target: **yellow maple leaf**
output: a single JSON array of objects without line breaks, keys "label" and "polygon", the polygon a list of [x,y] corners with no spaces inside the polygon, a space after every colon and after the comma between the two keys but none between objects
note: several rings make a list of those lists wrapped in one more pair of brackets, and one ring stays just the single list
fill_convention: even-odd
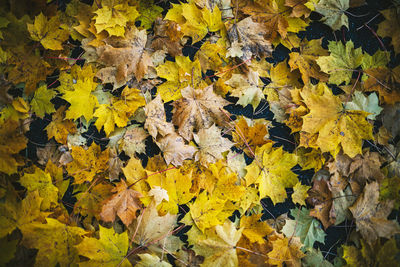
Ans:
[{"label": "yellow maple leaf", "polygon": [[52,205],[58,203],[58,188],[55,186],[53,184],[52,178],[49,173],[48,173],[36,167],[34,169],[34,173],[26,173],[21,177],[20,182],[23,186],[27,188],[29,192],[38,190],[39,194],[43,199],[41,205],[41,209],[44,210],[51,209]]},{"label": "yellow maple leaf", "polygon": [[81,262],[80,265],[93,266],[118,266],[125,267],[132,266],[128,260],[124,258],[128,252],[129,244],[128,232],[126,231],[120,234],[115,232],[113,228],[108,229],[99,225],[99,239],[90,237],[85,237],[82,242],[75,246],[79,254],[88,258],[89,258],[89,261]]},{"label": "yellow maple leaf", "polygon": [[242,216],[241,220],[240,221],[240,227],[243,228],[243,235],[247,237],[251,243],[255,242],[261,244],[265,244],[266,242],[267,241],[263,238],[265,237],[275,231],[274,230],[266,221],[260,221],[262,214],[254,214],[250,216]]},{"label": "yellow maple leaf", "polygon": [[47,223],[44,224],[37,222],[25,225],[21,230],[23,235],[22,243],[28,248],[34,248],[38,250],[35,260],[35,266],[55,265],[64,266],[68,266],[72,262],[76,262],[79,260],[78,251],[74,246],[81,242],[84,235],[88,233],[80,227],[66,225],[53,218],[46,218]]},{"label": "yellow maple leaf", "polygon": [[55,91],[47,89],[47,85],[41,85],[35,92],[34,97],[31,102],[31,106],[32,110],[38,117],[43,118],[45,114],[45,113],[50,114],[55,111],[53,104],[49,101],[54,97],[55,97],[57,93]]},{"label": "yellow maple leaf", "polygon": [[190,191],[192,184],[191,177],[191,173],[187,174],[183,174],[179,169],[172,169],[162,175],[153,175],[148,177],[146,180],[152,189],[156,186],[159,186],[167,191],[169,199],[166,202],[165,200],[157,207],[162,214],[166,214],[168,212],[172,214],[176,214],[179,212],[178,205],[186,204],[196,195]]},{"label": "yellow maple leaf", "polygon": [[273,148],[271,143],[267,143],[261,147],[257,148],[255,153],[256,157],[252,163],[246,169],[251,172],[248,172],[245,177],[247,182],[253,182],[259,184],[260,199],[267,197],[270,197],[274,204],[284,202],[287,196],[285,189],[292,187],[298,182],[297,175],[290,170],[297,164],[297,156],[283,151],[282,147],[277,148]]},{"label": "yellow maple leaf", "polygon": [[305,200],[308,196],[308,191],[311,187],[306,185],[302,185],[299,181],[293,188],[294,191],[292,195],[292,199],[293,203],[296,203],[302,205],[306,205]]},{"label": "yellow maple leaf", "polygon": [[224,200],[207,194],[206,191],[204,191],[198,195],[196,199],[193,203],[189,203],[190,212],[186,214],[185,218],[183,219],[186,224],[195,224],[200,231],[204,232],[208,228],[221,224],[230,216],[232,211],[226,209],[226,205],[225,204],[227,200]]},{"label": "yellow maple leaf", "polygon": [[309,81],[310,77],[318,79],[321,81],[327,81],[328,77],[325,73],[321,72],[320,68],[316,61],[319,56],[328,56],[328,51],[322,48],[322,38],[308,41],[306,39],[302,40],[299,46],[299,52],[292,52],[289,54],[290,58],[288,63],[291,67],[291,71],[297,69],[301,72],[303,81],[306,85]]},{"label": "yellow maple leaf", "polygon": [[72,147],[71,157],[73,157],[73,161],[67,164],[66,168],[69,174],[75,178],[74,182],[77,184],[80,184],[86,181],[90,182],[96,174],[104,172],[108,168],[109,150],[102,151],[99,145],[94,143],[86,150],[79,146]]},{"label": "yellow maple leaf", "polygon": [[62,43],[68,39],[69,32],[65,30],[60,28],[60,23],[59,16],[54,16],[47,20],[46,16],[44,16],[42,12],[39,15],[35,17],[35,20],[33,24],[27,24],[27,27],[32,39],[41,43],[45,49],[58,50],[63,50]]},{"label": "yellow maple leaf", "polygon": [[193,41],[191,42],[195,43],[201,40],[206,36],[208,32],[215,32],[224,28],[221,17],[221,12],[216,5],[212,11],[206,8],[199,9],[193,1],[189,3],[177,4],[172,4],[172,8],[168,10],[168,12],[164,18],[175,22],[181,25],[183,33],[188,36],[192,37]]},{"label": "yellow maple leaf", "polygon": [[201,71],[201,66],[199,60],[191,61],[189,57],[179,56],[175,56],[175,62],[168,61],[163,64],[156,67],[157,73],[158,76],[167,80],[167,81],[157,87],[157,91],[161,96],[164,102],[180,99],[182,97],[181,93],[181,89],[182,89],[193,83],[194,86],[201,85],[202,80]]},{"label": "yellow maple leaf", "polygon": [[21,150],[25,148],[27,144],[27,140],[19,128],[19,123],[15,121],[9,119],[0,123],[0,171],[5,173],[10,174],[17,172],[17,167],[22,164],[18,162],[13,155],[17,154]]},{"label": "yellow maple leaf", "polygon": [[294,237],[290,238],[282,237],[284,238],[279,238],[273,241],[272,242],[273,250],[266,255],[269,257],[268,262],[269,264],[276,265],[280,267],[284,266],[283,263],[285,262],[291,266],[300,267],[301,263],[300,259],[306,255],[299,249],[303,246],[302,245],[298,237]]},{"label": "yellow maple leaf", "polygon": [[12,233],[14,229],[18,227],[20,229],[26,224],[28,224],[36,220],[40,221],[42,217],[46,216],[47,214],[41,211],[40,207],[43,200],[43,198],[39,196],[38,190],[28,192],[25,198],[18,202],[16,198],[16,193],[10,190],[6,195],[3,202],[0,205],[0,237],[3,237],[7,235]]},{"label": "yellow maple leaf", "polygon": [[[344,153],[352,157],[362,153],[362,139],[373,139],[372,130],[372,125],[366,119],[369,113],[362,111],[353,110],[347,111],[343,106],[342,102],[338,96],[333,95],[330,89],[325,86],[324,93],[320,95],[307,92],[301,92],[304,102],[311,111],[303,117],[303,123],[301,135],[301,145],[306,147],[315,145],[320,148],[322,152],[330,152],[335,157],[343,147]],[[314,135],[315,140],[307,141],[308,137]]]},{"label": "yellow maple leaf", "polygon": [[95,96],[91,93],[97,85],[92,79],[87,79],[83,80],[78,80],[73,86],[74,90],[65,92],[63,98],[71,104],[71,105],[66,112],[65,119],[79,119],[82,115],[88,122],[93,116],[94,108],[98,106],[98,102]]},{"label": "yellow maple leaf", "polygon": [[104,30],[108,32],[110,36],[117,36],[124,37],[125,32],[125,28],[128,22],[134,22],[136,18],[140,15],[136,8],[136,7],[128,5],[128,3],[124,3],[122,4],[118,4],[110,7],[106,5],[93,12],[96,14],[93,19],[96,21],[94,25],[96,29],[97,33],[99,33]]},{"label": "yellow maple leaf", "polygon": [[66,106],[62,106],[53,114],[52,119],[52,120],[45,128],[47,132],[48,139],[54,138],[57,142],[64,144],[67,144],[67,138],[68,134],[75,134],[77,130],[75,125],[73,121],[68,119],[64,119],[64,114],[67,107]]},{"label": "yellow maple leaf", "polygon": [[97,117],[95,124],[99,132],[103,126],[107,137],[108,135],[115,130],[115,124],[119,127],[125,127],[129,121],[129,117],[127,111],[129,107],[125,104],[123,100],[119,100],[111,104],[101,104],[96,110],[92,116]]},{"label": "yellow maple leaf", "polygon": [[208,232],[206,239],[201,239],[194,244],[193,250],[199,255],[203,256],[205,260],[202,264],[202,266],[212,267],[213,266],[238,266],[238,260],[236,252],[236,245],[240,238],[241,238],[243,229],[237,229],[234,223],[230,221],[225,221],[224,224],[216,226],[213,230]]}]

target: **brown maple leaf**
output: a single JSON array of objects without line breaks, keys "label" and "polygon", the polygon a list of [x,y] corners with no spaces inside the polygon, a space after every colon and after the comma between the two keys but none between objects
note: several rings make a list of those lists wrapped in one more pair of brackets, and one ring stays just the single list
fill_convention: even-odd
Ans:
[{"label": "brown maple leaf", "polygon": [[193,155],[197,150],[194,146],[186,145],[184,139],[180,136],[174,132],[162,138],[157,141],[157,143],[161,151],[163,152],[164,158],[168,166],[171,162],[175,166],[180,166],[185,159],[192,159]]},{"label": "brown maple leaf", "polygon": [[172,124],[166,121],[166,116],[163,102],[159,93],[156,98],[155,98],[145,106],[145,111],[146,119],[145,123],[144,128],[148,130],[149,133],[153,138],[157,138],[157,135],[165,136],[174,132],[175,132],[174,127]]},{"label": "brown maple leaf", "polygon": [[162,50],[166,49],[173,57],[182,55],[182,49],[183,47],[180,42],[181,38],[184,34],[179,30],[180,26],[176,23],[172,21],[162,20],[161,18],[157,18],[154,23],[154,36],[151,44],[153,49],[158,50]]},{"label": "brown maple leaf", "polygon": [[233,25],[228,29],[228,36],[231,44],[238,43],[242,48],[243,55],[240,58],[243,60],[248,60],[254,55],[262,57],[262,58],[266,56],[271,55],[272,51],[272,44],[263,37],[266,31],[265,27],[262,25],[253,21],[251,17],[248,17]]},{"label": "brown maple leaf", "polygon": [[97,61],[105,66],[97,72],[96,76],[104,82],[102,83],[113,83],[115,88],[123,85],[134,76],[135,76],[137,80],[141,80],[147,71],[147,67],[152,64],[149,54],[145,51],[145,47],[147,40],[147,35],[145,30],[139,31],[137,29],[133,29],[126,33],[126,38],[122,39],[117,37],[110,37],[103,46],[97,47],[96,52],[98,56]]},{"label": "brown maple leaf", "polygon": [[394,220],[387,220],[387,217],[393,209],[394,201],[389,201],[379,202],[379,185],[376,181],[366,185],[362,194],[357,200],[353,206],[349,208],[353,215],[356,221],[357,231],[359,231],[365,240],[371,245],[380,237],[391,238],[395,234],[400,232],[400,225]]},{"label": "brown maple leaf", "polygon": [[222,126],[226,123],[228,112],[223,111],[222,108],[230,103],[220,96],[215,94],[213,91],[213,86],[211,85],[203,89],[195,89],[189,86],[181,90],[183,98],[178,100],[173,103],[174,107],[172,120],[174,124],[178,126],[178,133],[185,139],[189,141],[193,138],[193,131],[197,131],[203,128],[209,128],[213,123]]},{"label": "brown maple leaf", "polygon": [[315,208],[310,211],[310,215],[314,217],[319,219],[322,223],[325,229],[327,228],[335,222],[335,218],[332,215],[332,193],[329,185],[326,180],[323,179],[319,180],[314,180],[313,184],[313,188],[308,191],[309,196],[306,201]]},{"label": "brown maple leaf", "polygon": [[117,214],[122,221],[128,227],[136,217],[136,213],[142,206],[139,198],[142,197],[142,194],[136,191],[129,188],[128,187],[124,180],[121,180],[117,187],[113,189],[114,195],[103,205],[102,210],[100,214],[102,220],[106,222],[114,222]]}]

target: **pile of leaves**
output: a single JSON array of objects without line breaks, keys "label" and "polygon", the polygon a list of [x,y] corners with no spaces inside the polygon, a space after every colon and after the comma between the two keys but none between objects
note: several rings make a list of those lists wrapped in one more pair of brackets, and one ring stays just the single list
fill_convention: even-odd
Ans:
[{"label": "pile of leaves", "polygon": [[396,219],[400,205],[400,129],[399,125],[400,95],[400,1],[324,0],[190,0],[186,2],[138,0],[50,1],[1,1],[0,13],[0,230],[1,264],[47,266],[281,266],[397,266],[400,253],[400,227]]}]

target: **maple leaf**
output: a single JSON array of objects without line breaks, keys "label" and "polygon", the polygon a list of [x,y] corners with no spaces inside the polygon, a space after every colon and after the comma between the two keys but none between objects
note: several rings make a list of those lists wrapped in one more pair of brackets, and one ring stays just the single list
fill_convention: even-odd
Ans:
[{"label": "maple leaf", "polygon": [[182,28],[182,32],[187,36],[192,37],[192,42],[195,43],[201,40],[206,36],[208,32],[215,32],[223,29],[224,25],[221,19],[221,12],[216,5],[213,10],[206,9],[208,8],[199,9],[193,1],[189,3],[177,4],[172,4],[172,8],[168,10],[168,11],[164,19],[170,20],[175,22],[179,24]]},{"label": "maple leaf", "polygon": [[164,158],[168,166],[171,162],[175,166],[180,166],[185,159],[192,159],[193,155],[197,150],[196,148],[190,145],[185,144],[185,140],[179,135],[174,132],[163,137],[157,141],[157,144],[162,152],[163,152]]},{"label": "maple leaf", "polygon": [[299,0],[285,0],[285,6],[291,7],[292,8],[290,17],[301,17],[303,16],[307,18],[315,8],[313,4],[312,3],[317,1]]},{"label": "maple leaf", "polygon": [[268,135],[268,131],[267,127],[269,126],[269,122],[262,120],[251,120],[253,121],[248,120],[243,116],[238,119],[238,121],[235,125],[235,130],[232,134],[233,140],[236,146],[242,149],[249,156],[254,156],[250,153],[254,153],[256,147],[262,146],[263,144],[267,143],[266,136]]},{"label": "maple leaf", "polygon": [[382,182],[380,188],[380,200],[394,200],[394,208],[397,209],[400,207],[400,196],[398,193],[400,190],[400,178],[396,177],[388,178],[390,177],[385,177],[385,178]]},{"label": "maple leaf", "polygon": [[366,112],[371,113],[371,114],[367,116],[367,119],[375,120],[376,116],[378,116],[383,109],[378,104],[379,102],[378,97],[375,92],[366,97],[361,92],[357,91],[355,92],[354,93],[353,98],[351,102],[347,102],[345,106],[346,110],[361,110]]},{"label": "maple leaf", "polygon": [[291,170],[297,163],[297,157],[293,154],[288,153],[283,151],[282,147],[277,148],[273,148],[271,143],[267,143],[261,147],[257,148],[255,153],[257,157],[248,167],[253,169],[248,169],[245,179],[253,176],[252,180],[259,185],[260,199],[267,197],[270,197],[274,204],[284,202],[286,198],[286,193],[285,188],[294,187],[298,181],[297,177]]},{"label": "maple leaf", "polygon": [[315,242],[317,241],[324,244],[325,240],[326,233],[322,229],[319,222],[315,219],[309,215],[309,210],[304,207],[300,209],[295,208],[290,210],[290,214],[296,219],[294,220],[287,220],[282,230],[283,233],[289,238],[293,236],[299,237],[301,242],[304,244],[304,248],[312,248]]},{"label": "maple leaf", "polygon": [[274,265],[282,267],[284,262],[292,266],[299,267],[301,266],[300,259],[306,255],[300,250],[302,245],[298,237],[293,237],[289,239],[284,237],[282,238],[278,238],[272,242],[273,249],[267,254],[268,258],[268,263]]},{"label": "maple leaf", "polygon": [[9,119],[0,123],[0,137],[1,135],[0,142],[0,171],[5,173],[10,174],[17,172],[17,167],[22,164],[17,162],[13,155],[18,153],[21,150],[25,148],[27,144],[27,140],[23,134],[18,127],[19,127],[19,123],[15,121]]},{"label": "maple leaf", "polygon": [[300,93],[304,100],[304,102],[311,111],[303,117],[303,123],[301,137],[301,144],[306,147],[312,146],[303,131],[312,134],[317,134],[315,144],[320,148],[322,152],[330,152],[335,158],[342,146],[343,152],[351,157],[354,157],[362,152],[361,149],[363,139],[373,139],[372,132],[372,126],[365,118],[369,115],[364,111],[347,111],[343,108],[341,100],[338,96],[334,96],[329,89],[325,87],[323,95],[311,94],[304,92]]},{"label": "maple leaf", "polygon": [[321,151],[316,149],[308,149],[303,147],[299,147],[296,152],[296,154],[298,157],[298,162],[300,166],[301,166],[303,170],[312,169],[316,171],[318,171],[323,166],[325,162],[325,159],[322,155]]},{"label": "maple leaf", "polygon": [[107,137],[110,133],[114,131],[116,125],[119,127],[124,127],[128,124],[129,118],[128,107],[122,99],[111,104],[102,104],[97,108],[93,114],[93,117],[97,117],[95,124],[96,128],[100,131],[103,126]]},{"label": "maple leaf", "polygon": [[136,20],[141,22],[139,25],[147,30],[151,29],[154,22],[161,17],[162,17],[163,8],[157,5],[152,1],[141,1],[138,8],[140,15]]},{"label": "maple leaf", "polygon": [[348,19],[345,11],[349,8],[349,0],[341,0],[337,1],[329,0],[321,0],[315,6],[315,11],[323,15],[324,17],[323,22],[329,26],[335,31],[340,30],[342,26],[346,26],[348,29]]},{"label": "maple leaf", "polygon": [[[65,119],[78,119],[82,116],[88,121],[93,117],[93,113],[94,109],[98,106],[98,102],[95,96],[91,93],[97,85],[92,79],[86,79],[82,80],[78,80],[73,86],[74,91],[66,91],[63,97],[66,101],[68,101],[71,105],[66,112]],[[76,96],[79,95],[79,97]]]},{"label": "maple leaf", "polygon": [[52,180],[51,175],[36,167],[34,173],[30,174],[31,173],[24,173],[20,180],[21,185],[28,189],[29,193],[30,192],[38,190],[39,194],[43,199],[41,206],[41,210],[48,210],[53,204],[58,203],[58,188],[54,186]]},{"label": "maple leaf", "polygon": [[258,215],[254,214],[250,216],[242,216],[240,222],[240,228],[243,229],[243,235],[246,236],[251,243],[265,244],[266,242],[267,241],[263,238],[270,234],[274,232],[274,229],[265,221],[260,221],[261,217],[261,214]]},{"label": "maple leaf", "polygon": [[299,181],[293,188],[294,191],[291,197],[292,197],[292,199],[293,203],[297,203],[301,205],[307,205],[305,204],[305,200],[308,196],[308,193],[307,193],[310,188],[310,186],[304,185],[302,185]]},{"label": "maple leaf", "polygon": [[133,128],[128,127],[127,130],[124,135],[121,144],[120,142],[120,147],[130,158],[134,157],[135,153],[145,153],[145,139],[146,139],[148,135],[146,131],[142,128],[136,127],[131,127]]},{"label": "maple leaf", "polygon": [[159,252],[160,249],[158,248],[160,245],[170,252],[173,252],[173,242],[180,242],[171,233],[177,224],[177,215],[172,215],[168,213],[163,216],[159,216],[157,209],[153,202],[144,210],[140,220],[136,220],[130,227],[131,231],[136,233],[135,237],[133,241],[137,244],[141,245],[145,244],[149,244],[148,249],[155,252]]},{"label": "maple leaf", "polygon": [[[228,36],[231,43],[231,55],[239,56],[243,60],[249,60],[252,56],[256,55],[262,57],[266,56],[271,55],[272,51],[272,47],[271,43],[264,38],[266,31],[262,24],[254,22],[251,17],[249,17],[244,19],[239,22],[232,25],[228,30]],[[236,49],[240,51],[233,54],[232,49]]]},{"label": "maple leaf", "polygon": [[316,64],[316,60],[321,56],[327,56],[328,52],[321,46],[322,42],[322,38],[308,41],[304,38],[299,45],[299,52],[292,52],[289,54],[290,58],[288,62],[291,68],[291,71],[298,69],[302,75],[302,79],[305,84],[309,83],[310,77],[318,79],[321,81],[327,81],[328,79],[327,75],[321,72],[320,67]]},{"label": "maple leaf", "polygon": [[146,182],[147,181],[151,188],[158,186],[167,191],[168,200],[164,201],[158,206],[158,210],[163,214],[165,214],[168,212],[172,214],[176,214],[179,212],[178,205],[183,205],[188,203],[196,194],[191,191],[192,185],[191,176],[192,176],[191,172],[187,173],[183,173],[178,169],[172,169],[165,173],[165,176],[161,175],[153,175],[147,178]]},{"label": "maple leaf", "polygon": [[119,36],[124,37],[125,32],[125,28],[128,22],[134,22],[139,15],[139,13],[134,6],[129,6],[127,3],[125,3],[110,6],[105,5],[93,12],[96,14],[93,18],[95,21],[94,27],[95,26],[97,32],[99,33],[104,30],[107,31],[110,36]]},{"label": "maple leaf", "polygon": [[69,266],[71,262],[77,262],[79,258],[78,251],[74,246],[81,242],[82,238],[87,232],[79,227],[68,226],[55,219],[47,218],[47,223],[45,224],[35,222],[28,224],[21,228],[23,236],[22,242],[25,247],[39,249],[35,261],[35,266],[43,266],[49,264],[53,266],[57,265],[64,266]]},{"label": "maple leaf", "polygon": [[395,234],[400,232],[400,225],[395,221],[386,220],[393,207],[393,201],[389,201],[379,202],[379,185],[376,181],[371,183],[366,185],[362,194],[357,200],[354,205],[349,208],[353,215],[356,221],[357,231],[359,231],[365,240],[371,245],[380,237],[391,238]]},{"label": "maple leaf", "polygon": [[286,88],[288,89],[292,89],[296,87],[300,87],[300,84],[298,80],[300,76],[299,72],[295,70],[291,72],[286,62],[283,61],[270,68],[269,73],[270,83],[266,85],[265,89],[263,91],[268,97],[269,102],[274,101],[276,97],[276,92],[279,92]]},{"label": "maple leaf", "polygon": [[135,184],[139,181],[138,180],[146,176],[146,172],[142,165],[141,161],[135,157],[131,157],[133,158],[130,158],[127,165],[123,168],[122,169],[128,183],[131,184]]},{"label": "maple leaf", "polygon": [[103,83],[113,83],[115,88],[121,87],[123,85],[128,81],[135,76],[137,80],[141,80],[147,71],[148,66],[151,65],[151,61],[147,51],[144,49],[146,44],[147,38],[145,29],[140,31],[133,27],[129,32],[126,33],[125,38],[121,40],[117,38],[108,40],[105,45],[97,47],[96,50],[98,57],[97,61],[105,66],[96,73],[96,77],[102,80]]},{"label": "maple leaf", "polygon": [[302,266],[308,267],[319,266],[329,267],[333,267],[334,265],[325,258],[319,249],[318,249],[311,248],[306,251],[306,255],[303,259],[302,257]]},{"label": "maple leaf", "polygon": [[392,38],[391,42],[394,48],[395,53],[398,54],[400,53],[400,40],[399,23],[398,19],[400,12],[398,6],[393,8],[382,10],[381,12],[383,16],[384,16],[385,20],[381,22],[378,26],[377,34],[380,36],[388,36]]},{"label": "maple leaf", "polygon": [[[390,59],[390,54],[388,51],[384,51],[378,50],[378,51],[373,54],[374,55],[368,55],[370,54],[366,53],[363,55],[362,62],[361,66],[363,70],[366,70],[371,68],[384,67],[389,63]],[[363,79],[365,78],[364,76]]]},{"label": "maple leaf", "polygon": [[93,216],[100,220],[99,215],[101,211],[103,202],[111,196],[113,187],[109,184],[104,183],[100,183],[90,188],[89,189],[89,185],[84,185],[80,188],[82,192],[75,194],[77,201],[74,207],[74,212],[80,213],[83,216],[88,216],[92,217]]},{"label": "maple leaf", "polygon": [[219,159],[223,158],[222,153],[230,149],[234,144],[228,139],[221,136],[221,130],[217,126],[213,125],[206,129],[204,128],[199,130],[198,134],[194,134],[194,139],[199,147],[199,151],[196,153],[195,158],[196,162],[198,159],[202,165],[206,166],[210,163],[214,163]]},{"label": "maple leaf", "polygon": [[201,66],[199,60],[195,60],[192,62],[189,57],[179,56],[175,56],[175,62],[168,61],[163,64],[156,67],[157,75],[162,78],[166,79],[167,81],[157,87],[157,91],[161,96],[165,103],[166,102],[179,99],[183,96],[181,93],[181,89],[186,87],[190,85],[202,85]]},{"label": "maple leaf", "polygon": [[71,154],[73,161],[67,164],[66,168],[69,174],[74,177],[74,181],[76,184],[80,184],[86,181],[90,182],[96,174],[104,172],[108,167],[107,163],[109,158],[109,154],[108,149],[102,152],[99,145],[93,143],[86,151],[83,147],[73,146]]},{"label": "maple leaf", "polygon": [[350,40],[344,45],[339,42],[329,41],[328,48],[330,52],[330,56],[323,56],[319,57],[316,61],[320,67],[322,71],[329,74],[329,83],[332,83],[338,85],[344,82],[347,84],[351,81],[351,79],[353,72],[357,67],[361,65],[363,56],[361,47],[354,49],[354,43]]},{"label": "maple leaf", "polygon": [[223,225],[216,225],[212,232],[207,234],[207,238],[203,240],[199,240],[193,247],[193,249],[197,254],[205,257],[205,260],[202,264],[202,266],[238,266],[238,261],[236,251],[236,245],[241,237],[243,229],[241,228],[237,230],[235,224],[229,221],[225,221]]},{"label": "maple leaf", "polygon": [[141,204],[139,198],[142,197],[142,194],[129,188],[126,184],[124,180],[121,180],[115,189],[114,188],[112,192],[115,194],[103,205],[100,215],[103,221],[110,222],[114,222],[117,214],[119,217],[126,226],[129,226],[136,217],[136,211],[141,208]]},{"label": "maple leaf", "polygon": [[182,55],[182,45],[180,42],[181,37],[183,37],[183,33],[181,31],[181,27],[176,23],[172,21],[162,20],[161,18],[157,18],[154,23],[154,36],[151,44],[153,49],[160,50],[162,49],[168,51],[168,53],[175,57]]},{"label": "maple leaf", "polygon": [[140,261],[134,266],[141,267],[149,267],[153,266],[164,267],[172,267],[173,265],[161,259],[156,255],[152,255],[147,253],[143,254],[138,254],[138,256],[140,259]]},{"label": "maple leaf", "polygon": [[89,258],[89,261],[82,261],[78,264],[81,266],[92,266],[96,265],[105,266],[116,266],[118,265],[127,267],[128,266],[132,266],[128,260],[124,258],[128,251],[129,244],[128,235],[127,231],[120,234],[116,233],[113,228],[108,229],[99,225],[99,239],[89,237],[85,237],[82,242],[75,246],[78,251],[79,255]]},{"label": "maple leaf", "polygon": [[189,86],[182,90],[182,94],[183,98],[174,102],[173,116],[172,119],[173,123],[178,126],[178,133],[185,139],[189,141],[192,139],[193,131],[198,131],[204,128],[206,129],[210,127],[215,123],[220,126],[224,125],[227,119],[227,112],[223,111],[223,107],[229,104],[229,102],[213,92],[213,86],[211,85],[203,89],[195,89]]},{"label": "maple leaf", "polygon": [[261,90],[259,84],[260,79],[257,72],[252,71],[248,71],[247,76],[240,74],[232,74],[231,79],[227,80],[225,84],[235,89],[231,90],[231,95],[240,99],[236,103],[245,107],[249,104],[251,104],[254,110],[256,109],[262,99],[264,99],[264,95]]},{"label": "maple leaf", "polygon": [[365,74],[369,77],[363,84],[363,89],[366,91],[375,91],[379,92],[379,96],[380,100],[390,105],[394,104],[400,100],[400,92],[396,89],[400,81],[400,65],[392,69],[385,67],[381,67],[373,68],[365,70]]},{"label": "maple leaf", "polygon": [[65,30],[60,28],[60,23],[59,16],[54,16],[47,20],[46,16],[44,16],[42,12],[35,18],[34,24],[27,24],[28,30],[32,39],[41,43],[45,49],[58,50],[63,50],[62,43],[68,39],[69,32]]},{"label": "maple leaf", "polygon": [[204,232],[208,228],[221,224],[231,215],[230,211],[226,209],[225,204],[227,200],[220,199],[212,195],[211,196],[206,193],[206,191],[204,191],[199,194],[194,202],[188,204],[191,212],[187,213],[183,220],[184,224],[194,224],[200,231]]},{"label": "maple leaf", "polygon": [[158,134],[162,136],[167,136],[165,135],[171,134],[175,131],[173,125],[166,121],[166,116],[163,102],[159,93],[153,100],[146,104],[145,109],[146,119],[145,123],[144,128],[148,130],[149,134],[156,139]]},{"label": "maple leaf", "polygon": [[195,59],[199,59],[202,69],[207,69],[218,70],[223,68],[227,66],[226,65],[225,59],[227,52],[225,39],[221,38],[215,43],[213,43],[209,41],[204,42],[200,48],[200,52],[195,54]]},{"label": "maple leaf", "polygon": [[67,108],[66,106],[62,106],[52,115],[52,119],[50,123],[45,128],[47,132],[48,139],[50,139],[54,137],[55,140],[60,143],[65,144],[67,143],[67,138],[68,134],[75,134],[76,132],[76,126],[73,122],[72,120],[64,119],[64,115],[65,111]]},{"label": "maple leaf", "polygon": [[47,90],[47,86],[46,85],[42,85],[36,90],[33,98],[30,104],[31,104],[31,108],[34,113],[39,117],[42,118],[44,117],[45,113],[50,114],[55,111],[53,104],[49,101],[54,97],[55,97],[57,93],[55,91],[51,90]]},{"label": "maple leaf", "polygon": [[310,211],[310,215],[314,217],[319,219],[322,223],[325,229],[326,229],[334,223],[335,223],[335,218],[333,215],[334,213],[332,193],[330,187],[328,183],[325,179],[319,180],[314,180],[312,190],[311,188],[309,192],[309,196],[306,201],[315,208]]},{"label": "maple leaf", "polygon": [[238,178],[236,174],[230,171],[229,167],[226,166],[226,161],[221,159],[215,163],[208,166],[208,170],[211,171],[212,176],[214,176],[216,180],[215,186],[212,192],[213,196],[219,197],[219,198],[228,200],[240,203],[240,206],[244,206],[243,199],[241,198],[246,197],[245,192],[246,191],[244,187],[238,183]]},{"label": "maple leaf", "polygon": [[18,202],[16,197],[16,193],[11,191],[5,196],[5,201],[0,204],[0,209],[1,213],[0,218],[0,237],[3,237],[7,235],[12,233],[14,229],[18,228],[21,229],[26,225],[36,220],[40,221],[47,213],[42,213],[40,209],[43,198],[39,196],[38,190],[33,191],[29,192],[26,196],[22,201]]}]

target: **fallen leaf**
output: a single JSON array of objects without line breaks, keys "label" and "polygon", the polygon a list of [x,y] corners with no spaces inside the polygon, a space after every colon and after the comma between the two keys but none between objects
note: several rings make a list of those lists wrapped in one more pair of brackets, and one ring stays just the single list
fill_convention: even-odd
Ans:
[{"label": "fallen leaf", "polygon": [[103,205],[100,216],[103,221],[110,222],[114,222],[116,218],[116,214],[126,226],[130,225],[136,217],[137,210],[141,209],[141,203],[139,198],[142,197],[142,194],[129,188],[126,184],[122,179],[117,186],[111,191],[115,194]]},{"label": "fallen leaf", "polygon": [[229,102],[213,92],[213,87],[212,85],[202,89],[195,89],[189,86],[182,90],[182,98],[174,102],[173,118],[172,119],[174,125],[178,126],[178,133],[185,139],[189,141],[192,139],[194,131],[198,131],[204,128],[206,129],[212,126],[214,123],[220,126],[224,125],[228,119],[226,116],[229,115],[227,111],[223,111],[223,107],[229,104]]}]

